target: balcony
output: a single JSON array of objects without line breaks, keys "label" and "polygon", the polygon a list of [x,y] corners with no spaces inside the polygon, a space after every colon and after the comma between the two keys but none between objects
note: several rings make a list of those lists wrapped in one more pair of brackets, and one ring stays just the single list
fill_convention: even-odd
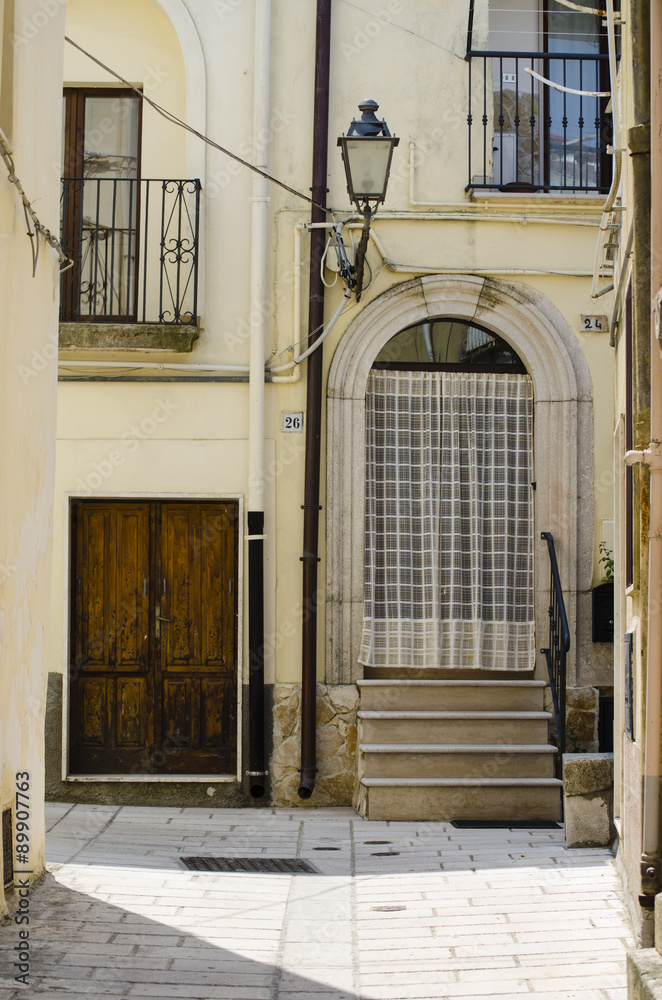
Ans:
[{"label": "balcony", "polygon": [[71,349],[190,351],[197,332],[200,180],[137,179],[117,177],[91,178],[67,177],[62,180],[61,219],[63,248],[74,264],[61,278],[60,346]]},{"label": "balcony", "polygon": [[[585,54],[503,51],[470,51],[467,57],[469,64],[469,95],[468,128],[469,188],[508,191],[564,192],[571,194],[597,194],[609,191],[612,164],[606,150],[611,141],[611,115],[607,113],[607,98],[597,95],[608,90],[608,56],[599,54]],[[592,92],[589,96],[558,90],[544,84],[528,71],[532,71],[553,82],[571,89]]]}]

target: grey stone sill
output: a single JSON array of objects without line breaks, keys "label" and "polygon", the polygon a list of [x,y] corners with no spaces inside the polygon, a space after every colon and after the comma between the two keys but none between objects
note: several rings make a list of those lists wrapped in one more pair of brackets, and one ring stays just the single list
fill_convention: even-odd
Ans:
[{"label": "grey stone sill", "polygon": [[190,353],[199,334],[198,325],[140,324],[119,324],[74,322],[59,323],[59,351],[122,351],[146,353]]},{"label": "grey stone sill", "polygon": [[519,202],[528,201],[538,203],[542,206],[556,206],[577,205],[592,209],[602,207],[607,196],[589,193],[571,192],[503,191],[496,189],[489,189],[469,187],[468,192],[470,202],[483,202],[488,201],[517,204]]}]

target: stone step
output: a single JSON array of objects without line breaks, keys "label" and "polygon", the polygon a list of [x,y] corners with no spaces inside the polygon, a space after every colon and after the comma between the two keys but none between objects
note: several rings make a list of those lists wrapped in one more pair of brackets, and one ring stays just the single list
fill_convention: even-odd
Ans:
[{"label": "stone step", "polygon": [[515,778],[553,777],[556,747],[549,745],[477,745],[361,744],[360,749],[363,754],[363,775],[368,778],[425,778],[429,777],[450,778],[510,777]]},{"label": "stone step", "polygon": [[507,680],[501,681],[451,680],[363,679],[357,681],[361,694],[361,708],[365,710],[386,711],[391,709],[408,710],[495,710],[512,711],[519,710],[542,711],[546,682],[534,680],[516,681]]},{"label": "stone step", "polygon": [[454,744],[459,745],[548,744],[548,724],[552,717],[548,712],[486,712],[394,711],[386,712],[361,710],[357,713],[362,725],[361,742],[365,744]]},{"label": "stone step", "polygon": [[461,780],[450,778],[362,778],[361,783],[361,813],[371,820],[451,820],[455,819],[478,820],[543,820],[558,821],[561,817],[561,781],[553,778],[468,778]]}]

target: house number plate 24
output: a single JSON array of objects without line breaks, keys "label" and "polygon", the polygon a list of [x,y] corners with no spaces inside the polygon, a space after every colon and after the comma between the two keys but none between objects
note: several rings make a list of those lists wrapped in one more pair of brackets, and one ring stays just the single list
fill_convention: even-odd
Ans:
[{"label": "house number plate 24", "polygon": [[292,433],[301,433],[303,429],[303,412],[283,412],[282,417],[282,428],[283,432]]},{"label": "house number plate 24", "polygon": [[609,329],[609,322],[606,315],[587,315],[581,314],[581,331],[592,332],[607,332]]}]

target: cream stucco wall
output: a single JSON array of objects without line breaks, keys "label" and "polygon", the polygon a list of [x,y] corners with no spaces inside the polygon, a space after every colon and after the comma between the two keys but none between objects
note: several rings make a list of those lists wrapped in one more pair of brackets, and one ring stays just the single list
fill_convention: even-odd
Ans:
[{"label": "cream stucco wall", "polygon": [[[29,869],[35,878],[44,868],[44,776],[43,717],[46,685],[47,631],[50,594],[52,513],[55,458],[57,309],[59,288],[58,263],[56,253],[42,243],[35,276],[22,206],[3,163],[0,167],[0,299],[3,304],[0,377],[0,463],[4,482],[0,511],[0,805],[3,811],[15,805],[16,772],[30,772]],[[63,10],[57,3],[47,13],[31,0],[16,0],[13,33],[4,36],[3,65],[12,69],[3,78],[2,106],[4,118],[0,123],[12,145],[16,173],[44,225],[57,232],[59,209],[59,181],[50,161],[58,156],[60,140]],[[4,897],[0,888],[0,915],[4,909]]]},{"label": "cream stucco wall", "polygon": [[[580,683],[612,685],[609,656],[590,642],[590,587],[599,581],[598,550],[601,521],[612,517],[613,352],[605,335],[580,333],[581,314],[610,311],[609,297],[596,305],[589,295],[601,198],[466,193],[466,2],[448,0],[440,17],[438,0],[368,0],[363,9],[340,3],[333,5],[328,199],[341,218],[350,211],[336,137],[347,128],[361,98],[374,97],[401,143],[395,153],[387,200],[373,227],[386,257],[372,244],[368,257],[374,278],[359,304],[352,302],[324,345],[325,384],[332,358],[353,320],[382,293],[423,273],[480,274],[523,283],[543,294],[564,319],[586,361],[593,389],[592,468],[578,469],[578,485],[594,514],[572,572],[583,595]],[[245,383],[136,382],[60,384],[53,622],[48,656],[51,671],[62,672],[66,662],[66,506],[70,495],[247,494],[248,393]],[[294,0],[273,0],[270,134],[252,139],[254,4],[191,1],[179,8],[189,12],[201,48],[207,101],[206,133],[251,160],[266,144],[270,171],[306,194],[310,186],[314,63],[314,5]],[[266,593],[267,681],[295,684],[301,669],[301,555],[304,437],[281,431],[281,413],[305,409],[305,364],[298,383],[266,386]],[[149,360],[241,365],[248,363],[251,174],[209,147],[205,152],[202,332],[190,356],[150,356]],[[177,4],[144,0],[125,1],[69,0],[67,32],[148,92],[145,72],[154,64],[165,66],[169,74],[149,93],[180,116],[186,112],[185,94],[192,70],[167,18]],[[310,217],[306,204],[273,185],[269,186],[268,295],[262,307],[268,319],[267,357],[287,361],[293,344],[294,226]],[[144,111],[145,159],[172,177],[187,169],[191,146],[173,127],[159,124]],[[131,451],[126,441],[164,395],[176,408]],[[67,82],[106,83],[107,77],[67,50],[64,75]],[[126,378],[155,376],[140,367],[140,354],[104,354],[103,359],[127,362]],[[409,143],[416,144],[415,197],[432,204],[420,207],[410,202]],[[300,306],[306,317],[308,236],[304,234]],[[101,360],[90,351],[61,357],[61,375],[71,377],[66,360]],[[327,293],[326,317],[336,310],[342,293],[339,284]],[[318,639],[319,678],[325,677],[325,635],[321,626]],[[98,468],[117,450],[123,459],[106,478]],[[324,602],[325,556],[323,535],[319,599]],[[328,500],[323,475],[321,505]]]}]

